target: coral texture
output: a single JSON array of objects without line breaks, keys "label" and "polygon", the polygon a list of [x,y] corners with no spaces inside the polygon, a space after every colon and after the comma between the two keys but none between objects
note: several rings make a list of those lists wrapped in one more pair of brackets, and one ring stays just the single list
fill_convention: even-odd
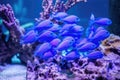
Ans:
[{"label": "coral texture", "polygon": [[83,2],[87,2],[87,0],[69,0],[65,1],[61,0],[55,0],[55,2],[54,4],[54,0],[43,0],[42,2],[42,6],[43,10],[40,14],[40,18],[35,20],[40,21],[45,19],[48,19],[49,18],[51,13],[61,12],[65,12],[77,3],[80,2],[85,1]]},{"label": "coral texture", "polygon": [[[68,62],[63,62],[65,61],[61,62],[60,59],[61,61],[60,55],[56,57],[54,61],[46,62],[40,62],[36,59],[31,63],[32,62],[28,61],[27,70],[27,80],[119,80],[120,78],[119,73],[120,75],[119,69],[120,71],[120,56],[114,53],[110,53],[109,55],[105,56],[104,57],[104,58],[96,60],[95,62],[91,62],[90,61],[88,65],[85,64],[89,62],[87,60],[86,58],[82,59],[80,59]],[[84,68],[83,69],[83,65],[84,65],[87,65]]]},{"label": "coral texture", "polygon": [[108,38],[103,41],[101,45],[103,47],[101,47],[103,51],[106,55],[112,52],[116,53],[116,54],[120,55],[120,37],[116,35],[112,34],[108,37]]},{"label": "coral texture", "polygon": [[[26,63],[26,62],[29,58],[30,60],[32,56],[31,55],[33,46],[29,45],[21,45],[20,42],[20,37],[24,35],[24,29],[21,29],[20,26],[19,21],[15,18],[14,13],[11,6],[8,4],[6,5],[0,5],[0,16],[2,19],[3,23],[7,29],[8,29],[10,33],[10,37],[8,41],[6,43],[5,38],[5,36],[0,29],[0,64],[2,64],[2,63],[10,61],[11,57],[18,53],[20,53],[20,57],[22,61]],[[0,26],[2,26],[1,24]]]}]

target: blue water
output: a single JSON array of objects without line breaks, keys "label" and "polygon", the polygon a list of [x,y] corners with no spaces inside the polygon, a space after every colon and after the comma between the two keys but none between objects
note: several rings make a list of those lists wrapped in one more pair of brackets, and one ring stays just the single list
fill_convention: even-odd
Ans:
[{"label": "blue water", "polygon": [[[89,17],[91,14],[91,13],[95,14],[96,17],[109,17],[108,12],[108,8],[109,10],[108,4],[109,0],[87,0],[89,1],[85,3],[81,2],[77,4],[68,11],[69,14],[73,14],[79,16],[81,19],[81,24],[87,26],[85,23],[88,23]],[[22,24],[28,22],[33,22],[34,20],[34,18],[39,18],[39,14],[42,10],[41,5],[42,0],[5,0],[0,0],[0,4],[4,4],[9,3],[11,4],[15,12],[14,5],[16,5],[14,4],[18,5],[18,3],[20,1],[22,2],[22,7],[26,8],[26,12],[23,16],[20,12],[21,15],[18,15],[15,13],[16,17],[19,19],[21,18],[22,20],[20,21]],[[20,6],[18,6],[16,6],[18,7]],[[22,15],[22,19],[21,17]]]}]

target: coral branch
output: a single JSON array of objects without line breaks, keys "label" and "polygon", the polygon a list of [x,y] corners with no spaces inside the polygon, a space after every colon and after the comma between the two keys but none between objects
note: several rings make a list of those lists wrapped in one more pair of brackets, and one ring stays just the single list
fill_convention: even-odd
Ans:
[{"label": "coral branch", "polygon": [[87,2],[87,0],[68,0],[64,5],[66,11],[77,3],[82,1]]},{"label": "coral branch", "polygon": [[11,36],[12,34],[12,37],[16,38],[15,37],[19,38],[22,34],[23,36],[22,30],[21,32],[19,25],[20,27],[19,23],[15,17],[12,9],[10,5],[8,3],[5,7],[5,5],[1,5],[0,8],[0,15],[2,16],[0,16],[3,20],[3,23],[10,32]]},{"label": "coral branch", "polygon": [[37,19],[39,21],[50,18],[50,14],[58,12],[65,12],[77,3],[82,2],[82,1],[87,2],[87,0],[67,0],[66,2],[61,0],[56,0],[55,4],[54,5],[53,0],[43,0],[42,4],[43,12],[40,13],[40,17],[41,18]]},{"label": "coral branch", "polygon": [[[3,23],[7,29],[8,29],[10,33],[10,37],[8,41],[6,42],[4,38],[5,38],[5,35],[2,34],[2,31],[0,31],[0,63],[3,63],[7,61],[7,59],[9,59],[14,55],[17,53],[20,53],[20,57],[22,61],[26,62],[28,59],[33,58],[31,57],[32,53],[31,55],[33,49],[32,48],[34,47],[30,47],[33,45],[25,45],[24,49],[23,47],[24,46],[20,44],[20,37],[24,35],[23,31],[21,30],[19,22],[15,17],[12,9],[10,5],[8,4],[6,5],[0,5],[0,17],[2,18],[3,22]],[[23,58],[23,55],[27,55],[25,56]]]}]

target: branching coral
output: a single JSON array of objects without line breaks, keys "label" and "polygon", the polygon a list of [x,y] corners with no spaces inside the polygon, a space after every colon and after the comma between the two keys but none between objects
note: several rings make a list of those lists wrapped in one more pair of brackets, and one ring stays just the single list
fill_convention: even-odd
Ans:
[{"label": "branching coral", "polygon": [[[4,36],[0,30],[0,62],[1,64],[7,61],[10,61],[11,57],[17,53],[20,53],[21,56],[20,57],[22,61],[26,63],[27,59],[30,59],[31,58],[32,46],[29,47],[28,45],[20,45],[20,37],[24,35],[23,31],[24,30],[20,28],[20,25],[17,19],[15,18],[14,13],[11,6],[8,4],[6,5],[0,5],[0,17],[2,18],[3,22],[3,23],[7,29],[8,29],[10,33],[10,37],[8,41],[6,42],[4,38],[5,38],[5,34]],[[26,54],[26,56],[22,56],[25,54]],[[2,26],[1,24],[0,26]]]},{"label": "branching coral", "polygon": [[0,54],[0,55],[4,55],[5,56],[0,56],[1,57],[0,60],[2,62],[4,62],[5,58],[6,60],[7,58],[12,56],[16,53],[17,53],[18,50],[20,45],[19,44],[19,39],[22,34],[23,34],[19,27],[19,23],[17,21],[14,16],[14,14],[10,5],[4,6],[6,5],[0,5],[0,16],[3,20],[3,23],[10,32],[11,36],[10,34],[10,38],[8,42],[5,42],[3,38],[0,39],[2,39],[1,42],[2,46],[1,44],[1,49],[0,50],[2,50]]},{"label": "branching coral", "polygon": [[42,5],[43,10],[40,14],[40,18],[36,20],[40,21],[46,19],[48,19],[50,16],[50,14],[58,12],[65,12],[70,8],[76,4],[76,3],[84,1],[85,2],[87,2],[87,0],[67,0],[66,2],[62,0],[56,0],[55,4],[54,1],[55,0],[43,0]]}]

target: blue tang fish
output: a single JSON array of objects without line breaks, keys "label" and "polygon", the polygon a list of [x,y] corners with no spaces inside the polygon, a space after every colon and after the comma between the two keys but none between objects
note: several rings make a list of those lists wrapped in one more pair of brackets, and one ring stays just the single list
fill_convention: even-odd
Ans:
[{"label": "blue tang fish", "polygon": [[64,50],[65,50],[71,47],[75,42],[75,40],[71,38],[72,39],[66,40],[64,40],[58,45],[57,50],[61,51]]},{"label": "blue tang fish", "polygon": [[69,31],[70,29],[71,28],[75,25],[71,24],[65,24],[60,31],[60,32]]},{"label": "blue tang fish", "polygon": [[94,51],[92,52],[87,55],[88,59],[89,59],[92,60],[90,59],[94,60],[102,58],[104,56],[102,52],[100,51]]},{"label": "blue tang fish", "polygon": [[90,23],[91,25],[95,25],[96,24],[100,26],[108,26],[113,23],[112,22],[109,18],[95,18],[93,14],[91,14],[90,21],[91,19]]},{"label": "blue tang fish", "polygon": [[85,29],[83,27],[78,25],[74,25],[71,29],[70,27],[70,32],[74,32],[72,33],[76,32],[74,33],[78,32],[81,32]]},{"label": "blue tang fish", "polygon": [[63,32],[59,35],[64,36],[71,36],[77,38],[75,37],[79,37],[80,38],[82,34],[81,32],[77,33],[73,32],[75,33],[73,33],[69,31],[65,31]]},{"label": "blue tang fish", "polygon": [[90,21],[91,19],[90,24],[92,25],[96,24],[102,26],[108,26],[113,23],[112,22],[109,18],[96,18],[96,20],[93,14],[91,14]]},{"label": "blue tang fish", "polygon": [[[92,41],[92,42],[94,42],[92,41],[93,39],[94,38],[94,41],[95,39],[98,40],[98,39],[94,38],[95,36],[100,38],[102,38],[102,37],[100,37],[100,35],[103,36],[107,35],[106,33],[107,33],[106,31],[105,28],[102,27],[98,27],[95,31],[92,31],[89,33],[89,35],[88,35],[88,40]],[[108,33],[108,36],[109,36],[109,33]],[[105,35],[103,35],[104,33]],[[103,40],[103,39],[100,39]],[[103,32],[103,33],[102,33]],[[102,34],[101,33],[102,33]]]},{"label": "blue tang fish", "polygon": [[60,25],[56,24],[54,24],[53,27],[52,27],[47,30],[54,32],[59,32],[60,28],[61,29]]},{"label": "blue tang fish", "polygon": [[76,51],[72,51],[70,52],[65,55],[65,59],[68,60],[74,60],[79,58],[80,56]]},{"label": "blue tang fish", "polygon": [[63,41],[67,40],[71,40],[71,41],[75,42],[74,38],[72,36],[68,36],[64,38]]},{"label": "blue tang fish", "polygon": [[39,31],[44,30],[51,28],[53,25],[53,24],[50,20],[45,20],[41,22],[35,27],[35,30],[41,30]]},{"label": "blue tang fish", "polygon": [[45,60],[47,60],[52,57],[53,57],[58,53],[54,50],[55,51],[51,50],[46,52],[45,52],[43,56],[41,57]]},{"label": "blue tang fish", "polygon": [[69,24],[73,24],[79,22],[80,20],[77,16],[73,15],[71,15],[63,19],[63,21]]},{"label": "blue tang fish", "polygon": [[90,26],[86,29],[85,33],[86,31],[86,37],[88,38],[92,36],[93,36],[93,35],[95,32],[95,26]]},{"label": "blue tang fish", "polygon": [[41,43],[42,40],[42,42],[47,41],[48,41],[48,42],[53,40],[53,39],[57,38],[57,36],[54,32],[50,31],[46,31],[43,33],[39,36],[38,35],[38,39]]},{"label": "blue tang fish", "polygon": [[57,38],[55,39],[54,39],[49,43],[54,47],[56,47],[60,44],[61,40]]},{"label": "blue tang fish", "polygon": [[106,30],[105,29],[104,27],[98,27],[95,32],[98,32],[102,30]]},{"label": "blue tang fish", "polygon": [[93,50],[97,47],[96,46],[95,44],[91,42],[88,42],[84,44],[80,47],[77,47],[79,51],[84,52],[88,51],[89,50]]},{"label": "blue tang fish", "polygon": [[[86,36],[88,37],[90,33],[94,33],[96,30],[97,28],[97,31],[103,29],[105,28],[101,28],[104,26],[108,26],[113,23],[112,22],[109,18],[97,18],[96,20],[93,14],[91,14],[89,25],[89,26],[86,30]],[[96,27],[96,25],[101,26],[100,28],[98,27]],[[98,30],[98,28],[99,28],[99,29]],[[91,36],[90,35],[90,37],[91,37]]]},{"label": "blue tang fish", "polygon": [[53,15],[53,17],[54,19],[61,20],[66,17],[68,16],[68,14],[64,12],[59,12]]},{"label": "blue tang fish", "polygon": [[102,26],[108,26],[113,23],[112,22],[109,18],[99,18],[97,19],[92,23],[95,24]]},{"label": "blue tang fish", "polygon": [[46,42],[47,43],[44,43],[38,46],[37,47],[35,50],[34,55],[40,57],[41,58],[44,54],[46,52],[50,50],[51,48],[51,47],[50,43]]},{"label": "blue tang fish", "polygon": [[88,36],[88,40],[91,41],[91,40],[95,34],[95,32],[91,31],[89,35]]},{"label": "blue tang fish", "polygon": [[78,43],[77,41],[76,47],[80,47],[86,43],[88,43],[88,42],[87,38],[83,38],[83,39],[78,40]]},{"label": "blue tang fish", "polygon": [[31,43],[35,42],[37,39],[37,35],[34,30],[29,31],[26,35],[23,36],[20,43],[24,44]]},{"label": "blue tang fish", "polygon": [[45,52],[42,58],[45,59],[45,60],[50,58],[54,56],[53,55],[51,51],[47,51],[49,52]]},{"label": "blue tang fish", "polygon": [[97,32],[93,37],[93,41],[100,41],[106,39],[108,36],[109,38],[110,33],[106,30],[101,30]]}]

